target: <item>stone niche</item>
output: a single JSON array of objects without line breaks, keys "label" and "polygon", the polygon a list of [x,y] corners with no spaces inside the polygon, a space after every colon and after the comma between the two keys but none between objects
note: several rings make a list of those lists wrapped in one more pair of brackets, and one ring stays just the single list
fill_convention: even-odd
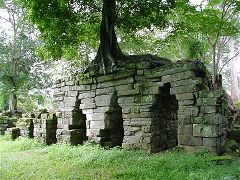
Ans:
[{"label": "stone niche", "polygon": [[150,153],[162,151],[179,145],[188,151],[195,152],[207,150],[215,154],[221,154],[226,138],[226,133],[229,125],[231,114],[228,109],[227,100],[224,99],[224,90],[211,90],[211,82],[205,67],[201,62],[178,62],[158,67],[154,66],[148,61],[141,61],[130,64],[116,70],[112,74],[93,76],[90,75],[82,80],[74,81],[70,78],[63,80],[58,80],[54,86],[54,108],[56,112],[57,120],[57,141],[67,142],[73,144],[79,144],[87,140],[93,140],[104,146],[112,147],[115,146],[121,146],[128,149],[143,149]]}]

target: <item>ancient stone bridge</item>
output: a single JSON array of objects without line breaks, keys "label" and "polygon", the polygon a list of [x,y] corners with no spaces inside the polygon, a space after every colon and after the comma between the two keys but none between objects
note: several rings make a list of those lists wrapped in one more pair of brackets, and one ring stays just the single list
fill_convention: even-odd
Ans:
[{"label": "ancient stone bridge", "polygon": [[229,125],[229,117],[230,112],[227,108],[227,103],[222,90],[211,90],[211,84],[205,67],[199,62],[180,62],[158,67],[152,67],[151,63],[147,61],[142,61],[131,63],[111,74],[98,76],[90,75],[82,80],[76,81],[70,79],[64,80],[59,80],[54,87],[54,106],[58,120],[57,121],[57,141],[61,141],[68,142],[72,144],[78,144],[88,139],[92,139],[104,146],[121,146],[128,149],[143,149],[151,153],[160,151],[174,147],[178,145],[189,151],[197,152],[205,149],[216,154],[221,153],[223,145],[226,139],[226,131]]}]

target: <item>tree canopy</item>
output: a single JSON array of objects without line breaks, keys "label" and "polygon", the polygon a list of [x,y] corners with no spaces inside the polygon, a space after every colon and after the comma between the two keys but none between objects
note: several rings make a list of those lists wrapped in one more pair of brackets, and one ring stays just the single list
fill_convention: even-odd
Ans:
[{"label": "tree canopy", "polygon": [[140,30],[144,28],[149,28],[152,26],[162,28],[166,26],[167,22],[165,17],[170,8],[175,4],[173,0],[162,1],[160,0],[145,0],[141,1],[129,0],[98,0],[94,1],[84,0],[63,0],[59,1],[55,0],[48,0],[44,1],[38,0],[22,0],[29,13],[29,16],[33,23],[37,24],[45,43],[43,49],[47,49],[50,57],[58,58],[70,52],[74,55],[76,55],[80,43],[84,42],[93,47],[97,47],[99,43],[98,52],[94,61],[96,63],[101,64],[106,68],[118,64],[118,60],[126,60],[127,57],[122,53],[118,45],[117,39],[115,31],[115,26],[122,32],[132,33]]}]

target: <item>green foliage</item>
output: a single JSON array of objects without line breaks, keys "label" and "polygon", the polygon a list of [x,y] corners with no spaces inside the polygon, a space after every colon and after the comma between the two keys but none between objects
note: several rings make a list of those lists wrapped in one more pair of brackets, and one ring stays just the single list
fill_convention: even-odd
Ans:
[{"label": "green foliage", "polygon": [[7,94],[3,91],[0,91],[0,111],[2,109],[6,109],[7,107],[6,108],[7,104],[8,98]]},{"label": "green foliage", "polygon": [[240,101],[238,101],[235,105],[236,107],[240,109]]},{"label": "green foliage", "polygon": [[[41,33],[40,37],[44,40],[44,45],[37,51],[41,56],[47,58],[51,57],[56,58],[64,57],[70,59],[75,59],[79,52],[80,44],[83,43],[95,50],[97,49],[99,38],[99,32],[101,20],[103,2],[99,0],[94,1],[84,0],[79,1],[79,0],[68,1],[68,0],[55,1],[27,0],[22,0],[23,3],[28,10],[28,14],[31,21],[36,24]],[[116,25],[121,33],[135,35],[136,32],[145,28],[149,29],[153,26],[160,28],[167,27],[167,22],[165,16],[168,12],[169,8],[173,6],[174,2],[173,0],[164,1],[159,1],[155,0],[151,1],[138,1],[116,0],[116,6],[117,14],[111,15],[116,18]]]},{"label": "green foliage", "polygon": [[[175,7],[168,16],[172,29],[172,30],[168,37],[162,42],[166,45],[166,48],[163,47],[161,51],[164,53],[168,52],[169,55],[175,54],[175,57],[172,55],[173,58],[188,59],[198,59],[212,64],[213,58],[213,46],[217,46],[216,52],[217,50],[220,54],[220,58],[226,56],[226,53],[228,46],[227,44],[221,44],[225,39],[230,38],[236,38],[239,34],[240,24],[237,18],[239,13],[238,6],[236,1],[230,0],[214,0],[209,1],[205,7],[200,7],[190,4],[188,0],[182,1],[176,1],[176,5]],[[219,66],[220,62],[216,62],[215,66]],[[211,66],[211,71],[213,68]]]},{"label": "green foliage", "polygon": [[[41,144],[28,139],[22,139],[14,141],[8,141],[0,138],[1,167],[0,172],[3,178],[8,179],[19,177],[17,178],[32,179],[70,179],[74,178],[85,179],[217,179],[224,179],[231,176],[234,180],[240,178],[240,159],[219,165],[213,161],[209,161],[210,156],[206,154],[204,155],[199,155],[187,154],[181,151],[166,152],[162,154],[158,154],[148,155],[141,151],[130,151],[119,148],[114,148],[109,151],[91,143],[87,143],[81,146],[71,146],[64,144],[58,144],[50,146],[44,146]],[[25,143],[24,147],[21,146]]]},{"label": "green foliage", "polygon": [[[17,97],[25,95],[25,99],[23,101],[27,107],[28,111],[33,104],[31,102],[31,98],[28,97],[28,93],[30,89],[37,88],[44,88],[49,85],[49,78],[50,77],[46,78],[46,74],[39,72],[39,66],[44,65],[36,55],[35,53],[36,49],[40,43],[36,38],[36,29],[33,27],[26,21],[25,12],[20,4],[18,0],[3,0],[4,5],[1,9],[5,11],[8,18],[3,21],[9,26],[8,30],[1,26],[0,41],[0,90],[4,98],[0,98],[0,102],[2,103],[5,108],[6,104],[6,99],[14,92],[17,96]],[[6,32],[10,30],[11,33]],[[20,103],[21,106],[21,100]]]}]

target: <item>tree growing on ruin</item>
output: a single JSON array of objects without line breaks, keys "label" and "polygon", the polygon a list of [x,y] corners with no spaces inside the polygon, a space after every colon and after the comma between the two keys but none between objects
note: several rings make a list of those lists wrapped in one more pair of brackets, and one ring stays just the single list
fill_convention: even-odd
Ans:
[{"label": "tree growing on ruin", "polygon": [[98,0],[94,1],[84,0],[63,0],[59,1],[55,0],[48,0],[44,1],[40,0],[22,0],[29,13],[30,18],[33,23],[37,24],[45,43],[45,48],[51,57],[56,58],[62,57],[66,53],[74,49],[78,49],[79,44],[84,41],[94,46],[99,39],[99,44],[97,54],[93,61],[94,67],[102,67],[103,72],[106,73],[110,72],[115,67],[129,59],[129,57],[122,53],[121,49],[119,47],[115,28],[121,29],[121,31],[128,32],[135,32],[144,28],[150,28],[151,26],[155,26],[159,28],[165,27],[167,23],[165,16],[174,4],[174,0],[169,0],[163,1],[155,0],[149,1],[145,0],[141,1],[127,0]]}]

